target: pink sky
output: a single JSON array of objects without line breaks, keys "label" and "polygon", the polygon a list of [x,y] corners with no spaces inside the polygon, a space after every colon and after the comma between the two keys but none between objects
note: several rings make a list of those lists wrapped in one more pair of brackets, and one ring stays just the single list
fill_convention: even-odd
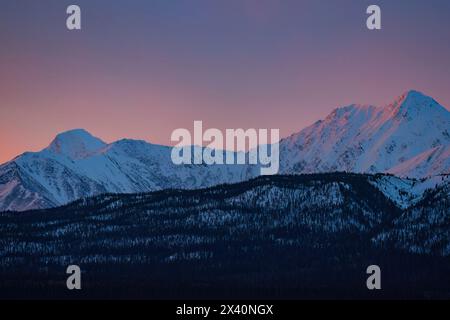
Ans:
[{"label": "pink sky", "polygon": [[[275,7],[271,1],[219,1],[215,4],[205,1],[189,6],[180,2],[153,2],[152,7],[140,1],[104,8],[96,2],[79,1],[85,13],[85,28],[79,33],[68,33],[61,22],[62,3],[50,2],[48,6],[31,2],[24,8],[15,1],[7,0],[0,14],[0,155],[0,164],[25,151],[37,151],[47,146],[57,133],[75,128],[84,128],[107,142],[123,138],[143,139],[153,143],[169,144],[172,131],[178,128],[192,128],[194,120],[202,120],[206,128],[279,128],[282,136],[287,136],[326,116],[334,108],[354,103],[385,105],[410,88],[431,96],[446,107],[450,107],[450,20],[443,15],[450,2],[435,0],[433,6],[425,1],[409,1],[411,11],[402,10],[402,0],[394,3],[381,1],[383,8],[383,30],[375,33],[365,29],[365,8],[361,1],[345,0],[347,6],[313,1],[286,1]],[[411,24],[419,18],[421,24]]]}]

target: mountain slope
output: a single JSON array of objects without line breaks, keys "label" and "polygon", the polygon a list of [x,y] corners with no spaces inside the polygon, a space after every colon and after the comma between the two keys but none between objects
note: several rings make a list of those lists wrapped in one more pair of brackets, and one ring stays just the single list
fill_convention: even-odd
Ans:
[{"label": "mountain slope", "polygon": [[[142,256],[134,262],[145,260],[175,261],[183,253],[188,255],[237,240],[250,242],[273,241],[277,243],[296,243],[301,247],[334,246],[335,238],[364,237],[368,240],[374,231],[401,215],[401,211],[367,180],[371,176],[339,173],[331,174],[262,177],[231,185],[222,185],[200,190],[166,190],[140,194],[108,194],[79,200],[63,207],[21,213],[0,213],[0,261],[19,262],[36,255],[43,264],[59,264],[62,257],[71,256],[73,260],[97,264],[96,256],[102,256],[101,261],[120,261],[122,253],[130,250]],[[24,243],[33,238],[33,246],[19,246],[18,243]],[[156,255],[147,255],[154,247],[162,251]],[[68,239],[83,239],[82,246]]]},{"label": "mountain slope", "polygon": [[447,182],[435,189],[427,191],[422,200],[415,205],[407,209],[402,215],[395,219],[390,227],[373,239],[374,242],[380,246],[386,246],[393,247],[421,254],[429,254],[446,256],[450,256],[450,182]]},{"label": "mountain slope", "polygon": [[341,171],[365,173],[390,173],[403,177],[421,178],[450,172],[450,112],[440,105],[434,100],[416,91],[410,91],[401,96],[391,104],[384,107],[354,105],[334,110],[325,120],[317,122],[311,126],[285,139],[280,142],[281,162],[281,173],[307,173]]},{"label": "mountain slope", "polygon": [[[369,175],[338,173],[292,176],[276,176],[260,177],[244,182],[198,190],[166,190],[143,194],[121,195],[108,194],[79,200],[64,207],[21,213],[0,213],[0,294],[9,297],[16,292],[20,298],[33,291],[41,297],[52,292],[67,292],[63,275],[68,265],[75,264],[82,268],[84,287],[88,296],[98,293],[103,297],[108,294],[130,292],[138,297],[193,297],[200,292],[206,292],[208,298],[221,296],[230,288],[230,298],[251,289],[249,296],[255,297],[256,292],[267,298],[281,294],[287,297],[297,296],[341,298],[350,294],[359,298],[372,293],[365,288],[367,265],[378,264],[383,270],[383,289],[376,297],[423,297],[433,293],[440,297],[448,297],[450,252],[438,249],[448,247],[448,204],[435,216],[428,210],[410,226],[407,239],[396,231],[408,225],[402,222],[411,212],[397,207],[372,184],[379,178]],[[437,247],[434,242],[419,241],[434,234],[440,239]],[[380,242],[378,237],[387,233],[390,241]],[[430,243],[436,250],[428,250]]]}]

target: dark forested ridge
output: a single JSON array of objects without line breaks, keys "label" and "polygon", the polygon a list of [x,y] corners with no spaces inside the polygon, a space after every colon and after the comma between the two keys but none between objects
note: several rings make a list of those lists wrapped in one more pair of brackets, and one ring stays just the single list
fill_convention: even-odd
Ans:
[{"label": "dark forested ridge", "polygon": [[[448,186],[428,192],[422,201],[403,211],[368,181],[375,176],[343,173],[261,177],[245,182],[199,190],[167,190],[144,194],[116,195],[110,194],[80,200],[59,208],[19,213],[7,212],[0,214],[0,295],[7,297],[42,296],[70,297],[74,293],[67,291],[65,268],[71,264],[79,265],[83,272],[83,289],[79,295],[86,297],[193,298],[410,298],[450,297],[449,194]],[[374,292],[366,289],[366,267],[373,263],[382,268],[382,291]]]}]

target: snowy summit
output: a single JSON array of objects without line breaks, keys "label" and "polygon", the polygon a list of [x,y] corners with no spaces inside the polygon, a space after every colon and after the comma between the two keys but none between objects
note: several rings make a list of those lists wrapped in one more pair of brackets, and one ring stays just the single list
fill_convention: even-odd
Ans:
[{"label": "snowy summit", "polygon": [[[47,148],[37,153],[27,152],[0,166],[0,210],[24,210],[57,206],[84,197],[105,193],[130,193],[145,192],[170,188],[191,189],[247,180],[260,174],[259,167],[250,165],[174,165],[171,160],[171,147],[157,145],[135,140],[122,140],[107,144],[81,128],[59,134]],[[405,182],[395,182],[407,191],[412,183],[409,178],[428,180],[427,187],[432,187],[432,182],[441,180],[439,175],[450,174],[450,112],[433,99],[417,91],[409,91],[385,106],[352,105],[336,109],[326,118],[280,141],[280,174],[320,173],[337,171],[359,173],[387,173],[395,175]],[[393,181],[383,181],[382,187],[389,191],[400,189],[387,187]],[[417,190],[424,190],[415,184],[413,199],[420,197]],[[402,207],[409,205],[402,200]]]}]

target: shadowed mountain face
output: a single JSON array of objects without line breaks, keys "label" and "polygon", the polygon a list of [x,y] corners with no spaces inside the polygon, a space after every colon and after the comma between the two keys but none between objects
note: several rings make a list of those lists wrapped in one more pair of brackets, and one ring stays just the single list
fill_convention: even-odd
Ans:
[{"label": "shadowed mountain face", "polygon": [[367,297],[369,291],[365,289],[366,267],[372,264],[380,265],[383,271],[383,292],[376,297],[397,298],[410,297],[423,298],[429,295],[441,297],[448,295],[449,267],[449,213],[450,195],[448,184],[426,192],[425,198],[413,207],[401,210],[372,184],[387,177],[338,173],[330,174],[261,177],[245,182],[199,190],[169,190],[133,195],[106,195],[80,200],[64,207],[39,211],[0,214],[0,274],[2,293],[9,296],[22,293],[59,295],[65,293],[65,268],[71,264],[81,265],[84,273],[83,283],[87,296],[105,297],[127,292],[127,296],[168,298],[221,297],[332,297]]},{"label": "shadowed mountain face", "polygon": [[402,215],[392,221],[391,227],[382,232],[374,238],[375,242],[385,246],[393,246],[400,249],[421,254],[429,254],[450,256],[450,184],[448,182],[434,189],[427,190],[420,202],[404,211]]},{"label": "shadowed mountain face", "polygon": [[[62,205],[80,198],[105,193],[128,193],[145,192],[173,188],[192,189],[212,186],[217,184],[244,181],[259,175],[259,167],[246,165],[174,165],[171,160],[171,148],[134,140],[123,140],[107,144],[83,130],[75,130],[59,134],[46,149],[36,153],[26,153],[0,167],[0,211],[12,210],[19,211]],[[325,119],[285,139],[280,142],[280,174],[316,173],[342,171],[360,173],[391,173],[403,178],[426,178],[448,173],[450,169],[450,113],[433,99],[414,90],[401,96],[390,105],[383,107],[353,105],[335,110]]]}]

